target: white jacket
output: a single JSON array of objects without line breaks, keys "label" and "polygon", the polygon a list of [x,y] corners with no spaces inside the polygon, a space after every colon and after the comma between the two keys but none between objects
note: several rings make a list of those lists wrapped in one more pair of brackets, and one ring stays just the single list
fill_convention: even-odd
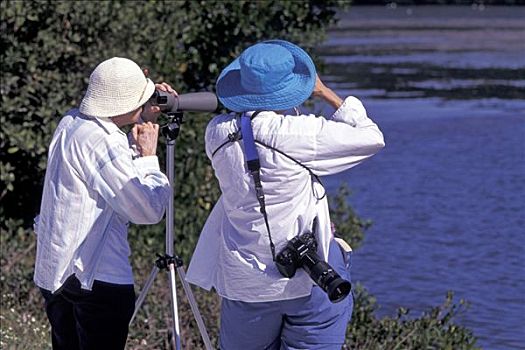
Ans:
[{"label": "white jacket", "polygon": [[162,219],[168,199],[172,192],[167,177],[160,171],[157,156],[142,157],[133,160],[126,135],[111,121],[87,117],[75,109],[68,112],[60,122],[54,134],[49,151],[40,214],[35,220],[35,231],[37,235],[37,251],[34,280],[38,286],[53,292],[60,288],[67,278],[74,273],[80,281],[83,289],[91,289],[94,279],[117,284],[133,284],[133,278],[131,266],[128,260],[130,250],[127,238],[127,226],[129,221],[138,224],[156,223]]},{"label": "white jacket", "polygon": [[[282,277],[273,262],[266,227],[255,192],[253,180],[247,168],[242,140],[223,146],[212,158],[212,153],[234,133],[240,128],[240,120],[234,113],[215,116],[206,129],[206,152],[211,161],[222,192],[204,227],[188,269],[187,280],[206,289],[215,288],[220,295],[229,299],[247,302],[258,302],[291,299],[309,295],[313,283],[301,268],[292,279]],[[321,176],[333,174],[349,169],[379,151],[384,145],[383,135],[375,123],[369,119],[361,102],[356,97],[347,97],[343,104],[329,119],[313,115],[286,116],[271,112],[261,112],[252,122],[254,138],[285,153],[311,169],[314,173]],[[277,253],[281,251],[288,240],[311,229],[313,219],[318,216],[318,233],[319,255],[326,260],[330,241],[332,237],[327,199],[322,197],[324,190],[321,185],[313,180],[307,170],[277,152],[257,144],[261,167],[261,176],[272,238]]]}]

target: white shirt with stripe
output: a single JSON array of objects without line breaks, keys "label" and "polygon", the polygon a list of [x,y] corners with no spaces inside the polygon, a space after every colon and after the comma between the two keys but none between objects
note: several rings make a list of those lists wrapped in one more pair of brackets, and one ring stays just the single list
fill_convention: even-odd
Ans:
[{"label": "white shirt with stripe", "polygon": [[132,284],[134,279],[129,261],[130,250],[127,238],[127,223],[144,224],[157,223],[162,219],[171,190],[167,177],[160,171],[157,156],[133,158],[126,135],[109,119],[86,117],[75,108],[67,113],[59,123],[50,145],[40,213],[35,220],[35,231],[37,235],[37,251],[34,280],[37,285],[52,292],[58,290],[70,275],[75,274],[80,281],[82,288],[90,290],[95,279],[116,284]]}]

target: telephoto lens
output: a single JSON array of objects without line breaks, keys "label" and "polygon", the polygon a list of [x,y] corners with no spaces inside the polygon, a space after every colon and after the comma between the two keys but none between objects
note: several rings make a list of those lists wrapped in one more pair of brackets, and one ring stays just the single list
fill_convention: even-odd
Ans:
[{"label": "telephoto lens", "polygon": [[348,281],[340,277],[334,269],[328,264],[320,259],[317,255],[313,256],[309,253],[303,257],[303,266],[302,266],[316,284],[320,286],[328,295],[331,302],[336,303],[343,300],[351,291],[351,283]]},{"label": "telephoto lens", "polygon": [[287,245],[276,257],[276,264],[279,271],[284,277],[290,278],[294,276],[297,268],[301,267],[307,272],[311,279],[327,293],[330,301],[334,303],[341,301],[351,292],[351,283],[340,277],[334,269],[320,258],[316,252],[317,248],[317,244],[313,233],[307,232],[290,240]]}]

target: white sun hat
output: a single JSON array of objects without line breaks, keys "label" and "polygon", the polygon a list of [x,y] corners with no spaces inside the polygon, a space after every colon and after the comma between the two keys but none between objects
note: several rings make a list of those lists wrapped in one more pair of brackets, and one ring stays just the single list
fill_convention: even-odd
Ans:
[{"label": "white sun hat", "polygon": [[110,118],[131,112],[146,103],[155,91],[155,86],[153,82],[146,77],[138,65],[131,60],[124,58],[114,57],[99,64],[91,74],[87,91],[80,105],[80,112],[89,116]]}]

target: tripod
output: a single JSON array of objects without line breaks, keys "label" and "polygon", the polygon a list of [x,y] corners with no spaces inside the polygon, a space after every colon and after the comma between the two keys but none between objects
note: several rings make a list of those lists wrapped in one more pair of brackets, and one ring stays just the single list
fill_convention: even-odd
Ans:
[{"label": "tripod", "polygon": [[[188,299],[206,349],[211,350],[212,346],[201,315],[199,311],[190,286],[185,278],[186,276],[181,257],[173,256],[174,244],[174,236],[173,232],[174,222],[174,198],[172,194],[169,199],[168,206],[166,213],[166,252],[164,256],[159,255],[149,276],[135,304],[135,309],[130,322],[130,326],[133,321],[149,290],[156,276],[160,269],[165,269],[169,272],[169,276],[173,325],[173,334],[175,337],[175,346],[177,350],[181,349],[177,299],[175,271],[176,270],[180,278],[184,290]],[[174,188],[174,172],[175,141],[179,134],[180,126],[183,121],[183,112],[167,113],[171,120],[160,129],[167,140],[167,174],[170,185]]]}]

